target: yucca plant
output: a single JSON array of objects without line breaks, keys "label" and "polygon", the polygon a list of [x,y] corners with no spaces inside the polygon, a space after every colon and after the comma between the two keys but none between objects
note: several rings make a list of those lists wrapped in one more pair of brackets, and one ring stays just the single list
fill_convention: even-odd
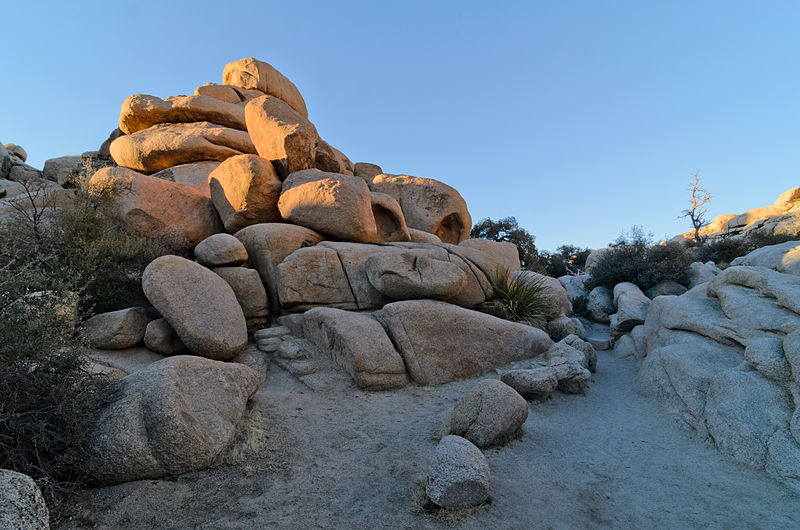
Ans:
[{"label": "yucca plant", "polygon": [[499,268],[491,279],[494,292],[494,298],[481,307],[484,311],[498,317],[518,322],[526,322],[541,329],[546,327],[546,315],[552,313],[555,302],[550,294],[544,279],[533,276],[519,276],[515,278],[507,269]]}]

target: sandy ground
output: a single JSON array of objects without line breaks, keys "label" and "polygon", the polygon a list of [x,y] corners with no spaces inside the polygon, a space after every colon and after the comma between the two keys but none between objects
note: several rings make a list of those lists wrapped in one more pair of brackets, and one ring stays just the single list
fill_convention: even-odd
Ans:
[{"label": "sandy ground", "polygon": [[394,392],[366,393],[352,387],[313,392],[275,364],[252,404],[249,436],[235,451],[256,447],[258,455],[233,465],[221,464],[209,470],[166,480],[147,480],[85,491],[76,499],[56,528],[445,528],[564,529],[587,528],[800,528],[800,498],[765,475],[730,461],[647,398],[637,395],[633,389],[636,364],[600,351],[598,368],[587,396],[556,395],[544,402],[532,402],[522,436],[501,448],[486,450],[492,473],[492,502],[456,523],[437,520],[416,512],[414,499],[440,431],[456,401],[475,380],[428,388],[412,385]]}]

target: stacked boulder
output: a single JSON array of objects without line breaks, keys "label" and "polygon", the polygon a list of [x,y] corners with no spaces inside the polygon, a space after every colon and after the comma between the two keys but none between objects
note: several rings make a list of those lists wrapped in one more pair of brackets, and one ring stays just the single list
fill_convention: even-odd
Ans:
[{"label": "stacked boulder", "polygon": [[[494,296],[491,280],[498,270],[520,271],[518,249],[507,243],[468,239],[472,221],[464,200],[454,188],[432,179],[385,173],[377,164],[355,163],[321,138],[295,85],[267,63],[248,58],[225,65],[222,85],[210,83],[197,88],[193,96],[158,97],[134,94],[122,104],[118,135],[108,149],[116,165],[96,171],[89,184],[90,192],[106,196],[107,215],[128,228],[148,236],[169,232],[193,248],[197,263],[170,255],[157,259],[146,269],[143,280],[144,293],[164,319],[138,321],[137,333],[118,338],[121,345],[144,339],[146,346],[163,354],[187,352],[217,360],[232,360],[247,342],[247,329],[271,316],[308,312],[300,328],[312,345],[323,350],[363,388],[394,388],[410,380],[425,384],[437,384],[476,375],[500,365],[542,354],[552,343],[545,332],[468,309]],[[550,321],[571,311],[569,301],[564,294]],[[106,316],[107,330],[122,316]],[[378,311],[373,316],[350,311]],[[115,343],[94,340],[99,347]]]}]

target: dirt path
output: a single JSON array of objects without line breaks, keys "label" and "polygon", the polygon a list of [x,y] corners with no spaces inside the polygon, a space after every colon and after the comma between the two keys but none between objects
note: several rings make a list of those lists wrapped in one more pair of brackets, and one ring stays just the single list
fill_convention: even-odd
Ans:
[{"label": "dirt path", "polygon": [[[148,480],[88,491],[75,502],[72,520],[63,520],[57,528],[446,528],[449,524],[412,513],[418,478],[424,477],[440,426],[446,421],[453,404],[473,382],[468,381],[431,388],[412,386],[396,392],[366,393],[353,388],[329,392],[313,392],[275,365],[256,397],[254,416],[266,435],[258,458],[168,480]],[[587,396],[556,395],[545,403],[531,402],[523,436],[504,447],[486,451],[492,473],[492,502],[457,525],[464,528],[729,528],[800,528],[800,498],[762,473],[753,471],[724,458],[681,423],[665,414],[657,405],[633,391],[634,363],[600,351],[598,368]]]}]

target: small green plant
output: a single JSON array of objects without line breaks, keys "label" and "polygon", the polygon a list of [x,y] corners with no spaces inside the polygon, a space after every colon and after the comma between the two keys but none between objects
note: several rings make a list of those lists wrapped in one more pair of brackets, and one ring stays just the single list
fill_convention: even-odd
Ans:
[{"label": "small green plant", "polygon": [[543,278],[532,275],[519,275],[515,278],[507,269],[500,268],[491,279],[494,291],[494,297],[480,308],[484,311],[504,319],[519,322],[526,322],[541,329],[545,329],[547,317],[554,313],[555,303]]},{"label": "small green plant", "polygon": [[588,318],[592,318],[592,316],[588,309],[588,297],[583,295],[576,298],[572,300],[573,313],[584,316]]}]

